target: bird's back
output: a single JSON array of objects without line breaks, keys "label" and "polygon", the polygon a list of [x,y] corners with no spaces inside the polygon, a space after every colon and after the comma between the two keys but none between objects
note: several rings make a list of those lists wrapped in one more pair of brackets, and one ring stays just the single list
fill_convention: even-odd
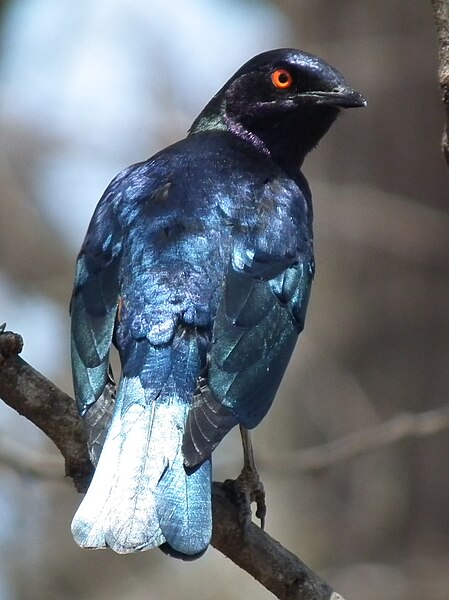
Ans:
[{"label": "bird's back", "polygon": [[[109,215],[121,233],[114,276],[116,280],[116,308],[113,338],[121,358],[122,372],[114,414],[97,467],[96,476],[74,520],[73,531],[79,544],[91,547],[109,546],[121,553],[167,544],[172,551],[193,556],[206,549],[211,536],[210,453],[230,427],[240,422],[252,428],[268,411],[304,320],[296,317],[307,305],[312,253],[310,199],[300,180],[294,181],[266,156],[228,132],[209,132],[193,135],[129,170],[111,185],[97,209],[97,216]],[[92,273],[83,271],[80,287],[75,287],[72,317],[76,323],[82,313],[95,320],[96,294],[104,288],[106,279],[98,266]],[[104,237],[104,221],[94,216],[88,236],[90,243],[79,256],[89,265],[112,243],[111,235]],[[197,391],[202,377],[215,402],[212,419],[210,397]],[[83,342],[75,327],[76,353],[83,356]],[[77,360],[78,372],[92,368]],[[82,371],[78,381],[87,379]]]}]

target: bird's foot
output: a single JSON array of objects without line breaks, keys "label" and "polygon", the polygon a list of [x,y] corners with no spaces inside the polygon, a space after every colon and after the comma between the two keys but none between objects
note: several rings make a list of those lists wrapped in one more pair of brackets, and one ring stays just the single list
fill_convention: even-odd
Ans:
[{"label": "bird's foot", "polygon": [[251,507],[252,503],[256,503],[256,516],[260,521],[260,527],[264,530],[266,511],[265,492],[264,487],[257,470],[244,467],[236,482],[241,494],[245,499],[248,509],[248,520],[251,521],[252,512]]},{"label": "bird's foot", "polygon": [[235,480],[226,480],[223,485],[226,490],[232,497],[233,502],[238,506],[238,518],[243,530],[244,537],[248,527],[252,520],[252,511],[251,507],[252,503],[256,503],[256,516],[260,521],[260,527],[264,530],[266,512],[265,493],[264,487],[257,471],[244,467],[239,477]]}]

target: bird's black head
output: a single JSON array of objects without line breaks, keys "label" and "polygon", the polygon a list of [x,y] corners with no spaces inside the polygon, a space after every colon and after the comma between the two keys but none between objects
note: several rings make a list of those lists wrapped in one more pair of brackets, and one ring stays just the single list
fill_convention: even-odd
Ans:
[{"label": "bird's black head", "polygon": [[193,124],[191,134],[209,130],[228,130],[247,140],[285,166],[291,167],[300,165],[308,152],[314,148],[336,118],[341,108],[366,106],[366,102],[360,93],[348,87],[343,77],[337,70],[313,55],[294,49],[277,49],[260,54],[242,66],[208,104]]}]

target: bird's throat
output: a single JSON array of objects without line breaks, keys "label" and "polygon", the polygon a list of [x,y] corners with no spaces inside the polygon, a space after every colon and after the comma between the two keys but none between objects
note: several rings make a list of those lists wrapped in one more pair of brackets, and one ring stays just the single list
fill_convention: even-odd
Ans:
[{"label": "bird's throat", "polygon": [[263,141],[257,135],[246,128],[238,121],[229,116],[226,111],[225,101],[216,107],[212,101],[195,121],[189,131],[189,135],[211,131],[227,131],[249,143],[265,155],[270,156],[270,151]]}]

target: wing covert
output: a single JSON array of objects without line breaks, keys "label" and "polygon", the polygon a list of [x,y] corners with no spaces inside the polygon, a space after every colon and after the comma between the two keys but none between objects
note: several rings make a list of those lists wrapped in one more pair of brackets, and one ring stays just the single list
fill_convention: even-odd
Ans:
[{"label": "wing covert", "polygon": [[244,272],[237,272],[230,266],[221,303],[216,316],[207,369],[195,395],[194,403],[189,413],[183,447],[186,466],[193,466],[209,455],[231,428],[240,423],[249,429],[255,427],[269,410],[288,364],[299,334],[303,329],[313,274],[313,262],[301,262],[289,267],[272,280],[257,279]]},{"label": "wing covert", "polygon": [[[213,394],[224,406],[229,408],[245,427],[253,428],[262,420],[271,405],[291,356],[299,334],[302,330],[309,297],[313,271],[311,265],[300,262],[290,267],[273,279],[266,281],[249,277],[246,273],[231,272],[227,278],[224,299],[219,308],[215,324],[208,376],[208,383]],[[249,309],[254,318],[250,324],[244,318]],[[239,307],[242,291],[247,301]]]}]

